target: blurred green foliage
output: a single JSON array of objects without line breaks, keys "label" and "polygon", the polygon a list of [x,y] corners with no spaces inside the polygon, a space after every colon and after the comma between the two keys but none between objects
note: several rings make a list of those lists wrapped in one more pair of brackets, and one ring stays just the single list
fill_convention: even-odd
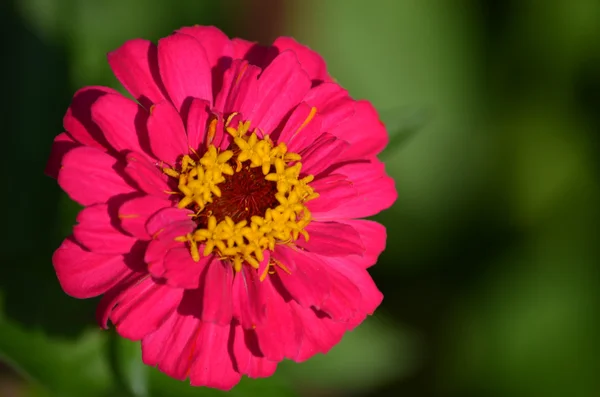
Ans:
[{"label": "blurred green foliage", "polygon": [[388,248],[371,272],[387,298],[377,315],[351,333],[327,355],[316,357],[301,365],[284,361],[272,379],[245,380],[230,393],[239,396],[355,395],[478,396],[597,396],[600,391],[600,293],[598,227],[599,222],[600,40],[600,3],[594,0],[539,2],[532,0],[460,0],[456,1],[380,0],[211,1],[107,0],[12,0],[0,4],[0,27],[4,62],[0,64],[3,91],[2,122],[3,215],[2,264],[0,268],[0,358],[24,381],[19,396],[196,396],[224,394],[215,390],[191,388],[141,364],[139,345],[120,339],[111,331],[100,331],[93,323],[95,301],[72,300],[62,292],[51,267],[51,254],[69,232],[78,209],[43,172],[53,137],[61,131],[61,120],[73,92],[82,85],[118,85],[105,60],[105,54],[132,37],[157,39],[186,24],[215,24],[231,35],[263,40],[290,34],[323,54],[333,75],[356,97],[370,99],[380,111],[393,140],[382,156],[396,181],[400,197],[394,207],[375,218],[388,226]]}]

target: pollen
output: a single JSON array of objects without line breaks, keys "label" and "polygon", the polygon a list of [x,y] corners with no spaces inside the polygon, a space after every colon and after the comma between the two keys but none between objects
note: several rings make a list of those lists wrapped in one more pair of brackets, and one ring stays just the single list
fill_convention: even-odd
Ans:
[{"label": "pollen", "polygon": [[[191,209],[198,229],[176,240],[188,243],[192,260],[199,261],[202,256],[215,255],[222,260],[229,262],[236,271],[240,272],[245,264],[258,270],[266,256],[264,251],[273,251],[278,244],[293,245],[298,238],[310,239],[305,228],[313,219],[305,203],[319,196],[310,185],[314,177],[310,175],[301,177],[302,169],[301,156],[289,151],[284,143],[275,144],[268,135],[262,135],[256,130],[250,131],[250,121],[241,121],[235,113],[227,117],[224,128],[232,141],[227,150],[218,150],[209,139],[203,155],[184,155],[175,167],[160,167],[177,187],[177,193],[180,197],[177,207]],[[261,280],[278,269],[289,272],[285,266],[271,258],[260,276]],[[217,122],[213,118],[208,125],[207,132],[214,136]],[[237,126],[233,126],[234,120],[237,120]]]}]

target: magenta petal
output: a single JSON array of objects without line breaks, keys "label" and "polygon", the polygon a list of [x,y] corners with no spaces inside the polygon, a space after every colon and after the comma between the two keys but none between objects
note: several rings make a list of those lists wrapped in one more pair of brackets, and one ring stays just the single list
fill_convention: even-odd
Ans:
[{"label": "magenta petal", "polygon": [[193,99],[191,102],[187,119],[187,138],[189,147],[198,153],[201,153],[200,149],[203,144],[205,144],[207,137],[207,127],[210,114],[210,104],[207,100]]},{"label": "magenta petal", "polygon": [[255,66],[251,65],[246,61],[236,59],[225,73],[223,80],[223,88],[218,94],[215,101],[215,109],[225,114],[236,112],[240,113],[247,118],[252,112],[256,104],[259,86],[258,79],[261,69]]},{"label": "magenta petal", "polygon": [[345,323],[335,322],[321,312],[316,311],[310,308],[305,308],[292,302],[291,305],[294,311],[295,316],[302,322],[304,330],[303,334],[303,338],[298,355],[292,359],[298,363],[304,361],[319,353],[325,354],[334,346],[340,342],[346,330]]},{"label": "magenta petal", "polygon": [[145,135],[145,129],[143,121],[147,116],[147,112],[139,105],[133,101],[119,94],[106,94],[97,100],[92,106],[92,119],[99,127],[103,132],[106,139],[115,150],[119,151],[126,150],[130,150],[143,153],[140,143],[140,134]]},{"label": "magenta petal", "polygon": [[55,137],[52,146],[50,156],[45,169],[45,174],[53,178],[57,178],[62,162],[63,157],[70,151],[75,148],[81,146],[81,144],[72,139],[68,133],[63,132]]},{"label": "magenta petal", "polygon": [[261,287],[267,297],[267,314],[265,319],[262,324],[257,325],[255,330],[257,335],[261,351],[266,358],[275,361],[280,361],[284,358],[292,359],[297,356],[299,350],[303,332],[302,325],[297,316],[293,315],[291,307],[284,299],[272,284],[270,276],[262,282]]},{"label": "magenta petal", "polygon": [[72,150],[64,156],[62,169],[59,171],[58,182],[61,187],[69,196],[73,200],[84,206],[105,202],[112,197],[121,194],[130,193],[136,190],[126,182],[114,169],[118,161],[112,156],[97,149],[86,147],[80,147]]},{"label": "magenta petal", "polygon": [[308,202],[307,207],[312,213],[317,212],[321,213],[329,211],[343,204],[348,200],[357,197],[358,193],[352,182],[348,180],[346,176],[338,174],[330,174],[313,181],[310,185],[319,195],[319,197]]},{"label": "magenta petal", "polygon": [[383,294],[380,292],[372,278],[366,269],[359,264],[349,263],[346,258],[326,258],[325,260],[330,264],[331,268],[336,270],[342,274],[356,286],[360,292],[360,302],[359,311],[365,315],[369,315],[373,314],[375,310],[381,303],[383,299]]},{"label": "magenta petal", "polygon": [[304,229],[308,232],[310,239],[307,241],[300,239],[295,243],[303,248],[315,254],[327,256],[337,256],[360,255],[365,251],[365,249],[358,233],[354,228],[346,224],[335,222],[327,222],[313,221]]},{"label": "magenta petal", "polygon": [[317,113],[318,109],[314,108],[303,102],[298,105],[289,116],[277,140],[280,142],[285,142],[288,148],[292,152],[298,152],[308,146],[318,138],[322,134],[321,119]]},{"label": "magenta petal", "polygon": [[221,66],[225,59],[233,57],[233,46],[227,35],[217,28],[213,26],[193,26],[180,29],[176,32],[192,36],[201,43],[205,51],[209,63],[211,67],[216,67]]},{"label": "magenta petal", "polygon": [[67,238],[55,252],[52,258],[53,265],[62,289],[71,296],[82,299],[94,297],[102,294],[119,283],[133,272],[126,264],[123,255],[99,254],[85,250],[71,238]]},{"label": "magenta petal", "polygon": [[202,321],[225,325],[231,322],[233,311],[232,291],[233,273],[231,265],[222,263],[221,261],[213,260],[206,268],[203,280],[202,295]]},{"label": "magenta petal", "polygon": [[328,75],[325,62],[319,54],[308,47],[298,43],[296,40],[290,37],[279,37],[274,41],[273,46],[275,47],[281,52],[288,50],[292,50],[296,55],[303,69],[313,81],[330,81],[331,77]]},{"label": "magenta petal", "polygon": [[[346,120],[349,120],[356,112],[355,106],[358,103],[348,95],[348,92],[336,83],[329,82],[319,85],[308,92],[303,101],[317,108],[322,119],[323,131],[331,132],[330,130]],[[368,130],[364,132],[368,136]]]},{"label": "magenta petal", "polygon": [[234,359],[234,367],[236,371],[242,374],[246,374],[250,378],[261,378],[271,376],[275,371],[278,363],[267,359],[260,352],[255,331],[245,329],[238,324],[232,326],[229,344],[233,346],[230,353]]},{"label": "magenta petal", "polygon": [[241,374],[235,371],[232,359],[229,350],[230,326],[204,322],[200,326],[197,338],[195,342],[196,347],[193,356],[191,357],[192,365],[190,372],[190,384],[193,386],[202,386],[211,387],[223,390],[229,390],[239,382]]},{"label": "magenta petal", "polygon": [[341,124],[329,130],[330,133],[337,136],[350,143],[350,147],[344,152],[342,157],[345,159],[354,159],[369,158],[377,155],[387,146],[389,139],[385,126],[380,120],[376,110],[370,102],[366,101],[357,101],[355,104],[355,113]]},{"label": "magenta petal", "polygon": [[83,145],[97,148],[103,151],[111,148],[102,131],[92,119],[91,110],[94,103],[100,98],[108,94],[118,94],[118,92],[108,87],[94,86],[79,89],[74,95],[71,104],[66,113],[63,119],[63,125],[65,129],[75,140]]},{"label": "magenta petal", "polygon": [[170,189],[167,183],[167,176],[159,171],[158,167],[147,160],[146,156],[133,152],[129,152],[126,156],[127,166],[126,164],[125,170],[126,174],[132,179],[143,192],[165,199],[169,196]]},{"label": "magenta petal", "polygon": [[384,226],[376,222],[367,220],[339,220],[338,222],[351,226],[359,233],[362,243],[365,248],[365,252],[361,256],[357,255],[353,255],[345,258],[344,259],[357,265],[362,268],[367,268],[375,264],[379,256],[385,248],[386,244],[386,230]]},{"label": "magenta petal", "polygon": [[306,148],[299,153],[302,157],[302,162],[303,166],[302,171],[306,174],[318,175],[325,170],[336,161],[345,150],[349,147],[348,143],[328,133],[323,133],[313,142]]},{"label": "magenta petal", "polygon": [[150,240],[151,236],[146,232],[146,224],[149,218],[161,209],[171,207],[171,202],[165,199],[155,196],[148,195],[131,199],[123,203],[118,210],[118,217],[120,221],[120,226],[127,232],[138,239],[145,240]]},{"label": "magenta petal", "polygon": [[261,129],[264,133],[268,134],[273,131],[283,118],[294,106],[298,105],[310,88],[311,84],[310,78],[302,68],[294,52],[290,51],[284,51],[275,58],[263,72],[260,76],[258,82],[258,95],[255,108],[249,118],[252,122],[252,126]]},{"label": "magenta petal", "polygon": [[175,165],[178,157],[188,153],[188,147],[187,138],[184,126],[180,116],[176,109],[168,102],[164,101],[156,104],[151,107],[150,116],[148,119],[147,126],[151,149],[154,155],[159,159],[170,165]]},{"label": "magenta petal", "polygon": [[183,246],[179,246],[169,250],[165,256],[163,264],[165,271],[162,277],[166,280],[167,284],[175,287],[187,289],[194,289],[200,287],[200,277],[203,271],[213,262],[218,260],[212,255],[201,257],[197,263],[192,259],[189,248]]},{"label": "magenta petal", "polygon": [[249,266],[244,266],[241,271],[235,274],[233,285],[233,298],[234,312],[243,328],[247,329],[251,329],[264,321],[266,313],[266,307],[267,303],[264,289],[263,289],[257,273],[254,269],[249,269]]},{"label": "magenta petal", "polygon": [[178,229],[184,235],[191,232],[195,229],[196,225],[192,219],[193,212],[187,209],[171,208],[164,208],[150,217],[146,225],[147,232],[154,238],[161,238],[161,234],[174,229]]},{"label": "magenta petal", "polygon": [[295,301],[304,307],[309,307],[313,306],[319,308],[321,304],[328,296],[331,285],[324,268],[326,265],[319,257],[305,252],[297,251],[287,247],[281,246],[276,249],[273,255],[276,259],[290,270],[291,275],[284,271],[277,271],[277,277],[283,286]]},{"label": "magenta petal", "polygon": [[347,163],[333,167],[331,173],[346,175],[352,182],[357,192],[357,196],[345,202],[344,204],[326,212],[317,212],[313,213],[313,218],[317,220],[327,220],[361,218],[374,215],[385,209],[389,208],[397,198],[397,194],[394,180],[385,173],[385,169],[383,163],[374,157],[374,159]]},{"label": "magenta petal", "polygon": [[85,207],[79,214],[77,218],[78,224],[74,226],[73,230],[74,238],[86,248],[91,251],[104,254],[123,254],[129,252],[137,241],[137,239],[123,233],[115,227],[116,220],[111,217],[108,205],[104,204],[99,204]]},{"label": "magenta petal", "polygon": [[145,364],[151,366],[158,366],[159,370],[176,379],[181,380],[185,380],[188,376],[192,364],[190,359],[193,355],[196,347],[196,339],[201,325],[200,320],[192,316],[183,316],[174,311],[171,316],[155,331],[145,336],[142,340],[142,359]]},{"label": "magenta petal", "polygon": [[133,340],[139,340],[157,329],[175,310],[182,298],[183,290],[157,284],[151,277],[147,277],[140,282],[131,286],[122,292],[116,300],[116,306],[113,307],[110,314],[110,319],[116,327],[118,333],[125,338]]},{"label": "magenta petal", "polygon": [[328,314],[332,320],[337,321],[346,322],[354,318],[360,308],[361,302],[361,296],[359,288],[342,272],[329,267],[327,270],[328,276],[331,283],[330,292],[327,298],[321,304],[321,311]]},{"label": "magenta petal", "polygon": [[108,62],[116,77],[127,90],[144,106],[148,108],[155,103],[165,100],[164,89],[158,75],[158,69],[157,50],[156,45],[149,41],[140,39],[134,39],[128,41],[116,50],[109,53],[107,57]]},{"label": "magenta petal", "polygon": [[158,44],[158,58],[161,78],[172,101],[176,108],[180,111],[185,98],[198,98],[212,102],[212,79],[210,67],[204,48],[196,39],[188,35],[176,33],[160,40]]}]

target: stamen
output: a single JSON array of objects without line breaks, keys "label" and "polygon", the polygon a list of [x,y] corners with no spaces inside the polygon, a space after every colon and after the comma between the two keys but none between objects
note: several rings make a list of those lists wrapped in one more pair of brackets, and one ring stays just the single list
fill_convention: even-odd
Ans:
[{"label": "stamen", "polygon": [[[241,121],[234,112],[225,120],[224,129],[234,139],[229,150],[220,151],[212,143],[217,129],[217,118],[211,120],[207,128],[208,140],[207,149],[203,156],[196,161],[188,155],[184,155],[178,168],[161,166],[162,172],[177,181],[180,199],[177,207],[193,209],[192,217],[199,226],[194,232],[175,239],[188,244],[193,261],[198,261],[203,256],[214,254],[231,264],[236,272],[242,271],[243,264],[258,269],[265,256],[264,250],[273,251],[277,244],[292,245],[302,235],[307,241],[309,236],[305,229],[312,219],[305,203],[319,196],[309,184],[315,178],[311,175],[300,178],[302,167],[301,156],[287,151],[287,146],[283,143],[275,145],[268,135],[260,139],[255,131],[249,134],[250,121]],[[272,257],[259,276],[261,281],[278,269],[290,273],[286,266]],[[314,107],[299,131],[313,118],[316,111]],[[235,119],[238,127],[231,127]]]}]

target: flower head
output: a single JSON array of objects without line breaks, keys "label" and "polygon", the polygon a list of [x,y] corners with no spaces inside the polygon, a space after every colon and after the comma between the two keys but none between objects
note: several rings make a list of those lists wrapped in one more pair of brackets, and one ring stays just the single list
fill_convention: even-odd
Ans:
[{"label": "flower head", "polygon": [[191,383],[230,390],[242,376],[269,377],[283,358],[302,362],[317,353],[325,353],[378,306],[383,298],[365,269],[374,264],[385,245],[385,229],[374,221],[361,220],[390,206],[396,198],[395,186],[376,157],[387,143],[387,133],[370,103],[352,99],[328,74],[321,56],[288,38],[279,38],[269,47],[227,37],[215,27],[186,27],[155,43],[134,39],[108,55],[109,66],[136,102],[107,87],[86,87],[76,93],[64,119],[65,132],[56,137],[47,170],[74,201],[84,206],[71,234],[56,251],[52,260],[64,292],[81,299],[102,295],[96,316],[104,328],[110,319],[122,337],[141,341],[144,362],[178,379],[190,379]]}]

